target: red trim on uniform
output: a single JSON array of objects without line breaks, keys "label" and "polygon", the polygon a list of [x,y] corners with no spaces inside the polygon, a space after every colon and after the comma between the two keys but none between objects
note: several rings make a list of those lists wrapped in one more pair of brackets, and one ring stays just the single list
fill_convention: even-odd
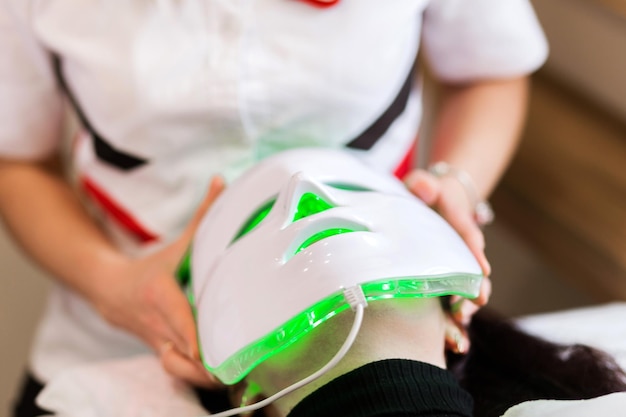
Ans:
[{"label": "red trim on uniform", "polygon": [[340,1],[338,0],[327,1],[315,0],[299,0],[301,1],[309,4],[316,7],[321,8],[325,8],[330,7],[335,5]]},{"label": "red trim on uniform", "polygon": [[407,153],[400,163],[394,171],[394,176],[401,179],[406,175],[413,169],[415,153],[416,143],[412,143],[412,144]]},{"label": "red trim on uniform", "polygon": [[105,212],[115,219],[119,224],[143,243],[150,243],[158,240],[158,236],[150,232],[140,225],[136,219],[122,207],[107,193],[103,190],[91,180],[83,176],[80,181],[82,187],[88,195],[100,205]]}]

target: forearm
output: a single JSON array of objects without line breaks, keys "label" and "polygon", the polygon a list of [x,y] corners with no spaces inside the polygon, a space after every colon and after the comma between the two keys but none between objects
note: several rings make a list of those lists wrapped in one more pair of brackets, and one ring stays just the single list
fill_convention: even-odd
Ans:
[{"label": "forearm", "polygon": [[87,214],[69,186],[64,180],[39,164],[0,160],[0,216],[16,239],[35,260],[61,282],[84,296],[108,322],[137,336],[159,353],[164,367],[171,374],[197,385],[212,386],[220,385],[204,369],[198,360],[197,339],[192,312],[186,298],[173,278],[175,268],[187,247],[199,220],[222,189],[224,183],[214,181],[212,188],[192,223],[179,239],[155,253],[141,258],[131,259],[118,250]]},{"label": "forearm", "polygon": [[0,213],[4,222],[17,241],[29,255],[54,277],[90,299],[98,291],[97,286],[104,282],[110,268],[122,261],[122,256],[108,240],[82,207],[70,187],[63,179],[41,164],[12,161],[0,161]]},{"label": "forearm", "polygon": [[433,146],[429,162],[445,161],[457,168],[467,171],[473,178],[480,196],[485,199],[491,192],[506,168],[516,148],[525,116],[528,92],[528,79],[523,77],[509,80],[486,81],[466,85],[445,87],[433,134]]}]

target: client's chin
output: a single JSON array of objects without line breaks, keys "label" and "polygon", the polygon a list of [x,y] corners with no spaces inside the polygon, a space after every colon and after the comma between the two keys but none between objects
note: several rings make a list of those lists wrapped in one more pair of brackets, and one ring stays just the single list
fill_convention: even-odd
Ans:
[{"label": "client's chin", "polygon": [[[276,401],[274,411],[279,415],[287,415],[295,405],[308,395],[337,377],[370,363],[386,359],[407,359],[428,363],[441,368],[446,368],[444,353],[446,320],[439,298],[424,298],[420,299],[402,299],[380,300],[370,303],[365,312],[361,329],[355,342],[345,357],[331,370],[315,381]],[[349,332],[354,320],[354,313],[347,310],[316,328],[296,343],[258,366],[247,378],[248,382],[253,382],[259,386],[265,395],[270,395],[310,375],[326,364],[340,348]]]}]

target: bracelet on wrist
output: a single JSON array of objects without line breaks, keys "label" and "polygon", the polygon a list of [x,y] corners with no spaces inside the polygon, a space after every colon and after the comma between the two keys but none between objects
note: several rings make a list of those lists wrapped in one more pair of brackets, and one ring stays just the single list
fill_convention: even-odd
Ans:
[{"label": "bracelet on wrist", "polygon": [[473,211],[473,217],[477,224],[482,227],[493,222],[495,215],[491,206],[488,201],[482,200],[479,196],[475,185],[470,175],[465,171],[454,167],[446,162],[440,161],[430,166],[428,170],[431,174],[439,178],[450,176],[459,182],[465,191],[470,201]]}]

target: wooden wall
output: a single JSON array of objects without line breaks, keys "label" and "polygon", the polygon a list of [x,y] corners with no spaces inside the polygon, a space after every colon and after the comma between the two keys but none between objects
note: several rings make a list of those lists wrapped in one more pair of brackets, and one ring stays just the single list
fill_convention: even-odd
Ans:
[{"label": "wooden wall", "polygon": [[492,200],[500,219],[537,250],[546,261],[555,267],[568,282],[591,294],[599,301],[626,300],[626,124],[611,116],[545,74],[540,73],[534,80],[528,123],[519,151]]}]

